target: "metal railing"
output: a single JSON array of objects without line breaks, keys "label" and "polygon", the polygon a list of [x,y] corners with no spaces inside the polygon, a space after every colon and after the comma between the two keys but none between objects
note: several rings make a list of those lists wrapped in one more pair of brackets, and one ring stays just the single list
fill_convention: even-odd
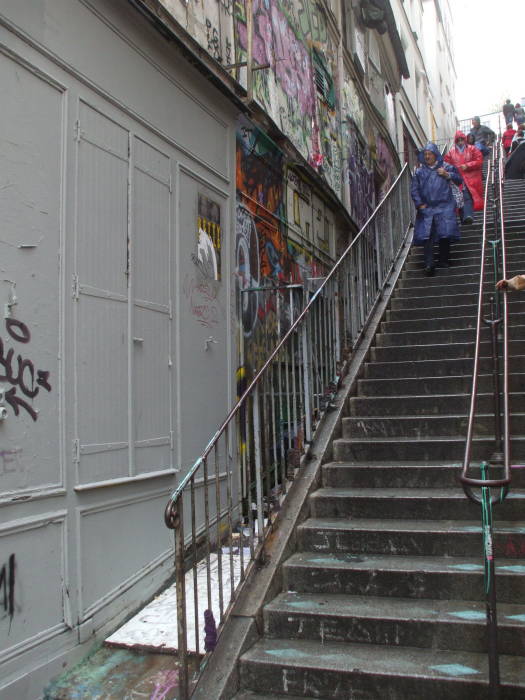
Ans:
[{"label": "metal railing", "polygon": [[[493,157],[489,164],[486,180],[476,333],[471,397],[464,458],[460,480],[464,490],[469,499],[481,505],[482,517],[483,547],[485,560],[485,586],[487,619],[490,699],[497,700],[500,686],[497,640],[497,628],[495,566],[492,523],[492,505],[502,502],[507,495],[511,481],[510,458],[509,401],[508,376],[509,372],[508,353],[508,311],[506,293],[501,299],[495,283],[500,279],[506,279],[506,254],[503,197],[503,159],[501,145],[496,143],[493,148]],[[494,426],[494,451],[480,465],[481,475],[479,479],[469,476],[471,465],[473,432],[475,423],[481,348],[482,330],[484,324],[490,328],[492,359]],[[489,191],[493,193],[492,209],[493,235],[489,240],[487,233]],[[490,317],[485,317],[486,284],[491,282],[490,277],[493,281],[489,299]],[[486,256],[489,244],[492,248],[492,269],[486,273]],[[489,478],[490,471],[504,472],[497,478]],[[502,347],[502,364],[499,357],[500,338]],[[498,488],[500,493],[492,494],[491,488]],[[481,490],[479,494],[474,491],[478,486]]]},{"label": "metal railing", "polygon": [[[190,666],[198,668],[201,653],[213,650],[217,637],[217,626],[223,624],[251,565],[257,558],[291,480],[300,467],[324,415],[329,411],[347,361],[367,325],[409,233],[413,208],[410,197],[410,172],[406,165],[380,204],[325,279],[311,279],[304,292],[301,310],[295,319],[297,305],[295,284],[285,288],[265,288],[263,294],[272,296],[281,339],[252,379],[241,366],[238,376],[239,399],[193,466],[170,497],[165,513],[166,526],[175,530],[175,573],[176,579],[180,699],[185,700],[191,695]],[[200,632],[202,615],[204,619],[204,640]]]}]

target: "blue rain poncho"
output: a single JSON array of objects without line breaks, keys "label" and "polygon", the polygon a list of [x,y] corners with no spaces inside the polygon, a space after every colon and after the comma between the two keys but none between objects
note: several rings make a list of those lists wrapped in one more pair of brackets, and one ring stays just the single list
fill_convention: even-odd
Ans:
[{"label": "blue rain poncho", "polygon": [[[452,240],[459,240],[460,234],[456,214],[456,202],[451,187],[451,182],[458,185],[462,183],[462,178],[456,167],[445,163],[436,145],[430,142],[419,154],[419,158],[421,165],[416,171],[413,177],[411,187],[411,195],[416,208],[423,204],[428,205],[423,209],[417,209],[413,245],[423,245],[429,238],[434,229],[435,239],[448,238]],[[424,162],[424,150],[430,150],[436,154],[436,163],[431,167]],[[437,170],[442,166],[451,176],[450,180],[438,175]]]}]

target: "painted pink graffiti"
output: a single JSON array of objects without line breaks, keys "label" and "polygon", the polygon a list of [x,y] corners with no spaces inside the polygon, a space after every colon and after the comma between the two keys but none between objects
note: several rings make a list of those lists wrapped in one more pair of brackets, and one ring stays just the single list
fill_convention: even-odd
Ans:
[{"label": "painted pink graffiti", "polygon": [[216,282],[209,280],[198,281],[187,274],[184,280],[183,288],[183,292],[189,303],[190,314],[196,319],[199,324],[205,327],[210,327],[218,325],[220,318],[220,309],[217,300],[218,292],[219,288]]},{"label": "painted pink graffiti", "polygon": [[[307,48],[297,37],[288,20],[275,3],[258,0],[254,0],[253,6],[254,20],[253,57],[255,62],[260,65],[269,63],[277,81],[287,96],[295,100],[299,112],[310,117],[314,117],[315,105],[314,84],[310,54]],[[246,51],[247,43],[246,25],[239,21],[238,26],[239,44]]]},{"label": "painted pink graffiti", "polygon": [[178,687],[179,674],[178,670],[172,670],[165,672],[159,672],[159,673],[155,682],[155,688],[149,700],[171,700],[171,692]]}]

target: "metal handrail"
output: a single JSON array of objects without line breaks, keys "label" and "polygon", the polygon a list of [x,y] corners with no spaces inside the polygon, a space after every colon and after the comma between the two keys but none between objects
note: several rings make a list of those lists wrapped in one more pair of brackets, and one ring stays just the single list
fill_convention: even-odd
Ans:
[{"label": "metal handrail", "polygon": [[[409,233],[413,209],[410,197],[410,171],[406,164],[386,195],[323,281],[312,280],[312,295],[295,320],[291,317],[289,327],[267,358],[246,387],[197,460],[172,493],[165,510],[165,524],[175,531],[175,576],[176,580],[180,700],[190,696],[188,615],[193,615],[193,654],[199,656],[202,650],[198,627],[201,602],[198,592],[198,565],[203,563],[207,621],[204,651],[212,651],[217,635],[211,609],[214,603],[222,624],[226,618],[249,568],[260,555],[265,537],[270,531],[273,516],[310,445],[323,417],[330,409],[350,353],[367,326]],[[288,285],[290,297],[289,312],[293,314],[293,285]],[[276,305],[279,312],[279,291],[270,287],[267,292],[276,294]],[[186,606],[186,596],[193,598],[193,606]],[[218,603],[212,600],[215,588],[219,597]]]},{"label": "metal handrail", "polygon": [[[506,254],[503,197],[503,159],[501,143],[493,145],[493,160],[489,164],[485,192],[485,197],[476,334],[472,388],[464,461],[460,479],[465,493],[469,499],[481,505],[487,626],[489,681],[489,697],[493,700],[500,700],[500,680],[498,638],[497,605],[493,535],[492,505],[503,501],[507,494],[511,480],[510,465],[509,403],[508,386],[508,318],[507,299],[504,293],[502,306],[498,297],[491,297],[491,319],[483,319],[483,311],[485,272],[485,255],[487,247],[487,208],[489,187],[493,189],[493,209],[494,238],[489,242],[493,245],[494,285],[500,276],[506,279]],[[471,455],[473,430],[478,383],[479,361],[482,322],[488,324],[491,330],[493,370],[495,437],[495,451],[490,460],[481,461],[481,480],[468,477]],[[498,328],[503,325],[503,439],[501,433],[500,372],[498,350]],[[488,479],[490,465],[503,465],[504,477],[499,479]],[[497,183],[493,164],[499,146]],[[498,245],[501,252],[501,272],[498,265]],[[491,494],[491,488],[500,488],[499,496]],[[473,487],[480,487],[480,495],[474,493]]]},{"label": "metal handrail", "polygon": [[[498,159],[498,177],[495,183],[495,170],[493,164],[497,147],[496,143],[493,148],[493,158],[489,163],[485,188],[482,241],[479,284],[478,303],[471,399],[467,430],[464,460],[460,479],[466,494],[473,501],[481,504],[481,498],[472,492],[472,487],[504,487],[506,493],[511,480],[510,463],[509,401],[508,390],[508,310],[506,294],[503,295],[503,303],[497,303],[501,314],[500,319],[493,319],[489,322],[493,327],[493,336],[500,323],[503,328],[503,385],[502,389],[503,399],[503,439],[497,447],[498,461],[503,463],[504,477],[500,479],[475,479],[468,476],[471,459],[473,432],[476,413],[476,403],[478,387],[481,334],[482,323],[486,322],[483,316],[485,269],[485,256],[487,248],[487,213],[488,195],[490,187],[494,188],[494,203],[493,207],[495,231],[494,245],[500,245],[501,277],[506,279],[506,253],[503,205],[503,160],[501,150]],[[499,411],[499,388],[495,393],[495,406],[498,413],[495,417],[496,425],[501,425]],[[500,276],[497,268],[494,272],[494,284]],[[501,497],[493,497],[493,503],[500,501]],[[499,240],[497,229],[499,225]],[[496,437],[499,429],[496,427]],[[495,289],[495,295],[499,294]]]}]

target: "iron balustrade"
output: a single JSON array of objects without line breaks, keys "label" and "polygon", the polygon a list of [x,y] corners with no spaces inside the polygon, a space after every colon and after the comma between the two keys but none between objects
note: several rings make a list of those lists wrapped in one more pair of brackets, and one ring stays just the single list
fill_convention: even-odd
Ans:
[{"label": "iron balustrade", "polygon": [[[488,638],[489,676],[489,690],[491,700],[497,700],[500,696],[500,682],[497,637],[497,620],[494,549],[493,544],[492,505],[502,502],[507,495],[511,480],[510,459],[509,399],[508,376],[509,372],[508,353],[508,310],[506,293],[501,300],[495,282],[507,276],[505,230],[503,200],[503,150],[498,142],[493,148],[492,159],[489,163],[485,189],[477,317],[473,370],[472,388],[463,465],[460,478],[465,493],[469,499],[481,505],[482,517],[483,547],[485,562],[485,586]],[[470,477],[472,444],[476,412],[482,331],[483,323],[489,326],[491,335],[494,419],[494,453],[481,463],[481,479]],[[484,317],[485,287],[490,275],[494,285],[490,300],[490,318]],[[488,240],[487,231],[489,190],[493,193],[492,215],[493,225],[493,237]],[[492,246],[492,268],[486,275],[486,264],[487,244]],[[501,478],[489,478],[491,469],[504,470]],[[502,335],[502,365],[499,357],[500,331]],[[499,488],[499,494],[491,494],[491,488]],[[493,164],[496,160],[498,165],[497,173]],[[473,490],[480,487],[479,495]]]},{"label": "iron balustrade", "polygon": [[[325,278],[308,280],[303,290],[299,285],[245,289],[239,293],[239,315],[249,304],[250,294],[264,295],[265,303],[273,304],[277,319],[276,342],[252,377],[243,366],[238,373],[238,400],[191,469],[183,478],[169,499],[165,512],[166,525],[175,531],[175,573],[176,579],[180,699],[185,700],[191,695],[190,666],[197,667],[199,655],[213,650],[217,634],[214,625],[222,626],[253,562],[257,559],[290,483],[308,455],[309,448],[341,382],[345,365],[364,331],[379,300],[410,230],[413,207],[410,197],[410,172],[406,164],[383,200]],[[199,631],[204,607],[206,612],[205,638]],[[241,322],[240,357],[243,362],[243,330]]]}]

